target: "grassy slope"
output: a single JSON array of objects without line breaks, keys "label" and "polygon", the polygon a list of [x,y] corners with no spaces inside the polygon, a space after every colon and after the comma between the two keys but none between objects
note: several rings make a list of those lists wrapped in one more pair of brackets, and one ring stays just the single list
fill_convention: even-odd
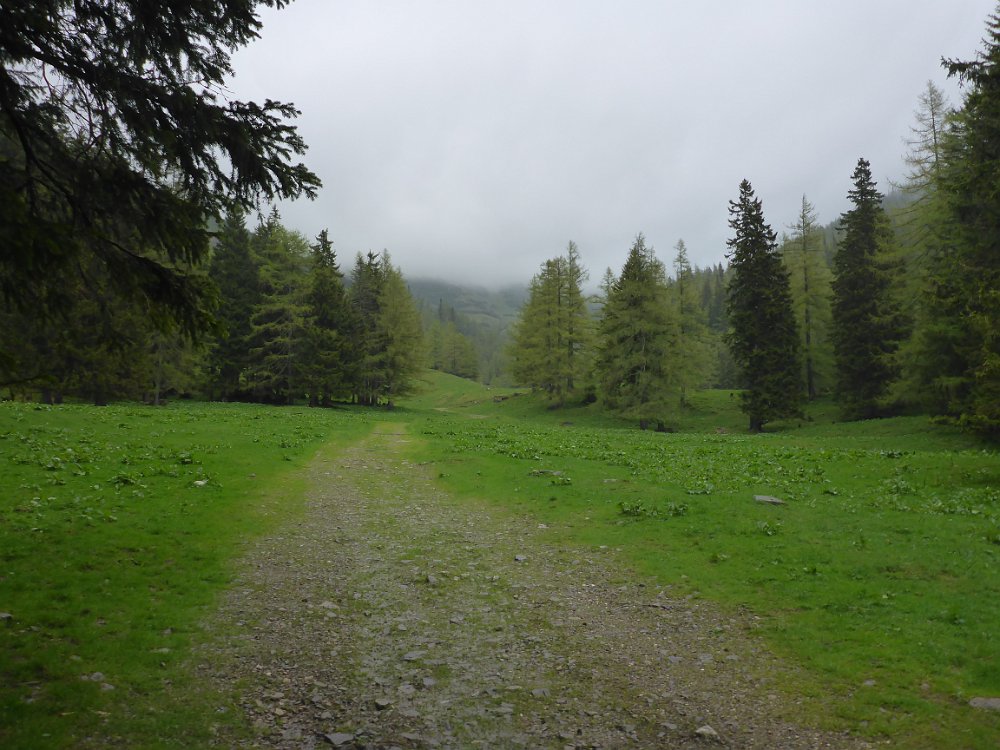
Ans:
[{"label": "grassy slope", "polygon": [[[513,512],[528,513],[562,533],[567,543],[618,546],[635,568],[675,587],[679,594],[705,596],[729,606],[748,606],[761,616],[761,631],[774,648],[808,668],[811,679],[788,689],[821,698],[812,708],[821,721],[878,736],[888,736],[907,747],[995,747],[1000,739],[1000,716],[968,708],[969,697],[1000,694],[1000,457],[963,435],[912,416],[866,423],[836,423],[829,403],[814,408],[814,422],[776,425],[772,434],[746,436],[735,398],[725,393],[695,394],[695,409],[678,417],[679,434],[642,433],[605,416],[593,407],[553,411],[530,395],[498,402],[453,379],[435,375],[439,403],[453,396],[458,407],[428,416],[421,426],[430,443],[423,458],[437,460],[444,485],[461,494],[490,500]],[[778,495],[788,503],[779,508],[753,502],[754,494]],[[529,476],[534,469],[559,470],[562,476]],[[476,420],[461,419],[462,412],[475,413]],[[427,397],[410,408],[426,408]]]},{"label": "grassy slope", "polygon": [[[773,434],[749,437],[730,394],[694,394],[694,409],[678,417],[679,434],[643,433],[590,407],[551,411],[533,397],[429,372],[423,389],[393,415],[427,436],[421,451],[440,466],[441,481],[456,492],[544,522],[568,544],[617,546],[633,567],[674,587],[678,594],[709,597],[727,606],[750,606],[761,618],[761,632],[775,648],[808,668],[808,678],[787,687],[792,695],[817,696],[811,708],[832,724],[884,736],[908,747],[995,747],[1000,736],[999,717],[967,708],[969,696],[1000,694],[998,630],[1000,619],[1000,496],[1000,459],[962,436],[913,418],[836,425],[829,405],[818,408],[814,423],[777,425]],[[320,442],[353,440],[368,430],[373,413],[224,405],[88,408],[0,404],[0,610],[14,616],[0,631],[0,745],[7,747],[69,747],[110,732],[134,747],[206,745],[225,701],[225,696],[208,696],[192,677],[187,661],[203,613],[227,582],[231,563],[244,541],[300,508],[301,490],[294,473]],[[755,504],[753,493],[775,494],[789,501],[783,508]],[[79,678],[99,671],[114,690]],[[563,476],[529,476],[531,469],[559,469]]]},{"label": "grassy slope", "polygon": [[212,723],[228,718],[215,712],[221,698],[206,695],[191,677],[186,663],[202,614],[229,579],[231,562],[246,540],[300,507],[303,489],[293,473],[323,442],[353,439],[368,430],[367,418],[344,412],[229,405],[186,404],[160,409],[132,406],[52,408],[0,403],[0,609],[13,617],[0,628],[0,747],[72,747],[101,742],[90,737],[120,736],[129,747],[208,745]]}]

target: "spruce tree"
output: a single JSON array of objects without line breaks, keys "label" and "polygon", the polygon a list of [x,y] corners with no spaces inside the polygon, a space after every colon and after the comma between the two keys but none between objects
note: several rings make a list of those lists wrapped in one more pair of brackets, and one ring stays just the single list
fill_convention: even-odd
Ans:
[{"label": "spruce tree", "polygon": [[258,264],[251,252],[251,236],[245,225],[245,216],[239,209],[230,211],[218,232],[209,269],[209,276],[218,288],[217,320],[220,331],[210,345],[207,362],[208,378],[208,390],[212,397],[226,401],[249,398],[248,370],[250,362],[251,318],[261,300]]},{"label": "spruce tree", "polygon": [[935,324],[948,333],[939,339],[945,346],[956,373],[955,404],[963,422],[981,433],[995,437],[1000,436],[1000,192],[997,187],[1000,170],[1000,7],[988,17],[984,48],[973,61],[944,61],[949,73],[968,86],[962,108],[956,116],[954,132],[945,139],[945,164],[941,177],[941,188],[946,195],[949,232],[954,245],[939,258],[935,281],[938,309]]},{"label": "spruce tree", "polygon": [[667,298],[666,274],[663,265],[646,245],[644,235],[638,234],[621,272],[608,286],[598,330],[599,341],[596,365],[599,379],[599,390],[602,401],[607,408],[638,419],[642,429],[655,422],[661,428],[672,411],[676,409],[681,391],[681,379],[678,372],[679,321]]},{"label": "spruce tree", "polygon": [[728,284],[727,309],[729,324],[728,344],[738,367],[745,389],[741,395],[741,407],[748,416],[750,431],[759,432],[770,421],[800,414],[802,387],[799,353],[799,336],[793,311],[788,274],[777,252],[776,235],[764,219],[761,203],[747,180],[741,183],[738,201],[730,201],[730,225],[735,235],[728,241],[731,276]]},{"label": "spruce tree", "polygon": [[300,364],[302,386],[308,395],[310,406],[329,406],[333,401],[350,395],[353,356],[351,335],[354,328],[343,279],[328,232],[325,228],[320,232],[311,248],[312,264],[305,301],[304,341]]},{"label": "spruce tree", "polygon": [[[245,0],[192,0],[170,4],[122,0],[47,0],[43,2],[4,2],[0,11],[0,234],[3,250],[0,260],[0,297],[37,317],[65,313],[73,301],[63,291],[76,275],[87,273],[86,283],[108,283],[106,293],[134,298],[146,315],[164,325],[169,314],[191,335],[211,326],[212,296],[197,270],[210,253],[208,224],[237,206],[249,211],[263,200],[314,196],[320,180],[302,165],[288,162],[306,146],[288,121],[299,114],[292,105],[268,100],[261,104],[234,100],[223,94],[232,71],[231,52],[255,39],[261,26],[256,3]],[[286,0],[261,0],[260,4],[283,8]]]},{"label": "spruce tree", "polygon": [[842,238],[834,257],[832,337],[836,371],[836,393],[844,417],[848,419],[865,419],[877,416],[881,408],[881,400],[898,373],[898,366],[894,356],[902,336],[900,314],[891,294],[892,281],[886,256],[892,239],[881,196],[873,179],[869,162],[860,158],[853,175],[854,186],[847,195],[854,207],[841,216]]},{"label": "spruce tree", "polygon": [[263,220],[254,232],[252,245],[259,268],[261,298],[251,318],[251,359],[248,376],[254,398],[265,403],[290,404],[303,394],[300,366],[304,350],[305,306],[305,269],[308,265],[309,245],[305,237],[282,226],[277,211],[273,210],[267,220]]},{"label": "spruce tree", "polygon": [[378,255],[370,251],[364,256],[357,254],[349,294],[349,299],[355,325],[352,337],[353,349],[355,353],[355,368],[353,389],[356,402],[363,405],[373,406],[378,404],[383,389],[385,364],[382,343],[376,335],[381,311],[381,292],[384,281],[384,271]]},{"label": "spruce tree", "polygon": [[419,313],[400,270],[392,264],[388,252],[384,251],[380,256],[370,252],[365,256],[357,255],[349,296],[356,326],[353,347],[357,357],[354,393],[358,403],[373,406],[384,403],[391,407],[395,398],[409,391],[415,374],[424,365],[425,351],[422,326]]},{"label": "spruce tree", "polygon": [[425,353],[422,327],[417,309],[401,271],[393,265],[387,252],[383,251],[381,260],[382,268],[382,285],[379,291],[379,314],[374,337],[382,349],[379,361],[383,367],[379,377],[381,381],[380,395],[391,409],[396,398],[412,391],[414,377],[423,365]]}]

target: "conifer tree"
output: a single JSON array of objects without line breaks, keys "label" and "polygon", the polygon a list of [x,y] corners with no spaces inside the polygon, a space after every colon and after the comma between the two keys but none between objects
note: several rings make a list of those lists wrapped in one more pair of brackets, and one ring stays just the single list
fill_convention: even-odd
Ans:
[{"label": "conifer tree", "polygon": [[739,200],[730,201],[730,225],[735,235],[728,241],[731,276],[728,287],[727,309],[730,328],[728,343],[741,374],[745,389],[741,395],[741,406],[749,418],[750,431],[759,432],[770,421],[799,414],[802,392],[798,333],[792,305],[788,273],[782,264],[776,248],[776,236],[770,226],[765,223],[761,204],[748,181],[741,182]]},{"label": "conifer tree", "polygon": [[374,337],[383,349],[381,358],[382,370],[378,375],[381,382],[381,396],[385,399],[387,407],[392,407],[396,398],[412,391],[414,377],[423,365],[425,353],[422,327],[418,311],[400,270],[392,264],[388,253],[382,252],[382,286],[379,293],[379,316]]},{"label": "conifer tree", "polygon": [[363,257],[359,252],[356,257],[349,294],[349,299],[356,326],[354,331],[353,344],[356,360],[356,370],[353,390],[358,403],[370,406],[377,405],[382,391],[383,349],[376,335],[381,309],[381,291],[384,281],[384,272],[378,256],[370,251]]},{"label": "conifer tree", "polygon": [[[248,210],[262,200],[314,196],[320,181],[302,165],[288,162],[306,147],[288,120],[299,114],[292,105],[268,100],[259,105],[221,95],[232,72],[231,52],[255,39],[261,26],[256,3],[243,0],[193,0],[169,4],[122,0],[47,0],[43,2],[5,2],[0,9],[0,194],[0,228],[4,247],[0,263],[0,297],[37,317],[64,313],[74,301],[63,292],[73,278],[87,272],[87,284],[106,284],[105,294],[127,296],[159,324],[170,314],[188,334],[211,327],[212,296],[198,268],[210,252],[207,222],[238,206]],[[284,7],[286,0],[260,0],[265,6]]]},{"label": "conifer tree", "polygon": [[311,247],[312,265],[305,302],[305,329],[300,369],[303,390],[308,394],[310,406],[329,406],[332,401],[349,396],[353,373],[352,337],[354,325],[343,279],[328,231],[323,229]]},{"label": "conifer tree", "polygon": [[830,309],[831,273],[823,257],[822,239],[814,208],[803,194],[800,211],[790,237],[785,238],[781,247],[781,256],[790,275],[790,286],[797,323],[802,339],[801,348],[807,399],[815,399],[820,390],[831,385],[832,347],[830,339],[831,313]]},{"label": "conifer tree", "polygon": [[1000,169],[1000,3],[997,10],[988,17],[984,48],[973,61],[944,60],[949,76],[955,76],[968,87],[963,104],[954,121],[954,131],[945,138],[945,166],[941,173],[941,187],[947,202],[947,235],[954,243],[938,256],[933,292],[937,308],[933,322],[943,334],[936,339],[942,346],[941,354],[951,359],[954,407],[965,424],[982,433],[994,437],[1000,436],[1000,193],[997,189],[997,175]]},{"label": "conifer tree", "polygon": [[266,403],[289,404],[303,394],[300,370],[305,326],[305,270],[308,266],[309,246],[305,237],[282,226],[277,210],[273,210],[267,220],[263,220],[254,233],[252,245],[259,267],[261,298],[251,318],[251,361],[249,369],[249,380],[256,399]]},{"label": "conifer tree", "polygon": [[453,307],[445,309],[443,300],[439,300],[437,315],[428,327],[426,337],[431,368],[464,378],[475,379],[479,376],[479,359],[475,344],[470,338],[461,332],[458,326],[458,318]]},{"label": "conifer tree", "polygon": [[892,282],[886,257],[891,236],[880,194],[872,177],[869,163],[861,158],[853,174],[854,187],[847,194],[854,207],[841,216],[842,239],[834,257],[832,336],[837,377],[836,392],[844,417],[850,419],[866,419],[878,416],[881,400],[899,371],[894,355],[902,337],[900,314],[891,295]]},{"label": "conifer tree", "polygon": [[395,397],[406,393],[412,386],[412,378],[423,364],[425,355],[422,327],[418,311],[401,273],[392,263],[388,253],[384,251],[380,256],[370,252],[365,256],[357,255],[349,296],[356,322],[354,346],[358,359],[354,390],[357,403],[374,406],[384,402],[391,407]]},{"label": "conifer tree", "polygon": [[540,272],[531,280],[528,299],[523,307],[511,338],[510,354],[512,374],[517,382],[544,390],[555,404],[562,404],[579,386],[589,368],[588,358],[592,337],[590,316],[581,287],[588,276],[579,261],[579,253],[575,243],[569,242],[566,255],[544,261]]},{"label": "conifer tree", "polygon": [[596,364],[598,373],[600,397],[607,408],[638,419],[643,429],[655,422],[660,428],[678,403],[681,390],[681,380],[678,371],[679,322],[667,299],[666,275],[662,264],[645,244],[645,237],[640,233],[631,248],[621,273],[608,287],[598,330],[599,342]]},{"label": "conifer tree", "polygon": [[260,285],[258,264],[251,252],[251,236],[245,225],[245,218],[241,210],[233,210],[227,216],[218,233],[208,273],[218,289],[219,302],[216,314],[220,331],[210,345],[207,362],[210,395],[221,400],[234,400],[249,397],[248,369],[250,364],[251,317],[260,301]]},{"label": "conifer tree", "polygon": [[957,225],[950,213],[949,195],[942,182],[948,163],[946,143],[954,137],[952,126],[955,115],[942,91],[929,81],[919,100],[905,158],[909,170],[901,188],[912,201],[901,211],[900,239],[907,249],[908,302],[914,322],[912,334],[900,347],[900,379],[896,388],[901,398],[916,401],[934,413],[958,415],[962,411],[961,400],[969,392],[968,362],[957,353],[968,348],[969,329],[955,305],[958,298],[944,291],[949,285],[949,266],[957,255],[955,249],[960,240],[955,230]]},{"label": "conifer tree", "polygon": [[685,242],[680,238],[675,247],[676,254],[673,263],[674,277],[669,289],[670,299],[675,307],[679,326],[678,335],[677,367],[682,403],[686,398],[686,394],[694,388],[711,382],[714,370],[713,353],[707,322],[707,315],[702,305],[696,283],[695,273],[688,258]]}]

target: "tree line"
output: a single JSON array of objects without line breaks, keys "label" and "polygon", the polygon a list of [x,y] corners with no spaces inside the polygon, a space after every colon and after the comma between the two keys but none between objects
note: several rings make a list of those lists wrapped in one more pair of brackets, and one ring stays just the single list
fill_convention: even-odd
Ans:
[{"label": "tree line", "polygon": [[302,234],[285,228],[274,210],[250,231],[241,212],[230,212],[216,232],[203,282],[214,288],[215,326],[193,341],[176,330],[161,331],[137,301],[106,294],[106,285],[79,285],[65,303],[65,319],[48,319],[8,310],[2,317],[2,350],[11,354],[3,368],[11,391],[40,390],[44,401],[55,402],[66,396],[91,399],[95,403],[127,398],[159,403],[166,395],[197,394],[211,399],[252,401],[273,404],[304,402],[317,407],[346,401],[368,405],[388,404],[411,387],[413,375],[425,365],[424,336],[419,313],[401,273],[386,252],[357,254],[349,279],[344,276],[326,229],[311,244]]},{"label": "tree line", "polygon": [[891,202],[879,191],[867,160],[858,159],[847,194],[851,207],[831,228],[818,226],[815,209],[804,196],[796,223],[778,240],[749,181],[744,180],[730,206],[728,268],[719,270],[724,311],[711,285],[716,273],[691,268],[683,241],[676,244],[672,276],[639,233],[619,274],[606,271],[598,297],[586,301],[580,292],[586,276],[576,244],[570,243],[565,255],[546,261],[530,284],[530,297],[512,334],[509,357],[517,380],[544,391],[556,406],[572,399],[599,401],[615,412],[637,418],[642,425],[666,428],[692,388],[713,384],[739,388],[751,431],[778,419],[802,416],[803,403],[827,392],[837,399],[844,419],[868,419],[905,410],[923,410],[996,438],[1000,431],[1000,194],[996,189],[1000,158],[1000,14],[989,17],[984,49],[973,61],[943,61],[950,76],[957,76],[965,88],[963,106],[952,109],[933,82],[922,95],[906,158],[910,171]]},{"label": "tree line", "polygon": [[[291,104],[242,102],[223,96],[232,51],[253,39],[261,26],[253,4],[213,0],[188,2],[165,24],[159,12],[140,2],[84,3],[55,0],[18,9],[0,28],[0,238],[0,384],[14,394],[41,391],[43,399],[144,397],[156,403],[166,393],[199,391],[211,397],[279,402],[391,404],[426,360],[419,311],[387,253],[359,255],[349,275],[342,273],[326,231],[311,242],[283,227],[276,212],[248,231],[244,218],[262,202],[314,195],[321,182],[303,165],[290,162],[306,148],[290,121],[298,114]],[[871,418],[903,408],[921,408],[995,437],[1000,431],[1000,145],[1000,14],[989,16],[983,50],[971,61],[943,61],[965,89],[961,106],[952,108],[932,83],[922,97],[907,156],[906,205],[890,206],[872,179],[869,162],[859,159],[848,194],[852,206],[831,229],[816,226],[815,210],[804,197],[797,224],[778,240],[747,180],[730,206],[729,268],[691,269],[683,241],[676,245],[671,275],[639,234],[619,274],[607,271],[594,298],[581,292],[587,276],[576,245],[541,266],[512,337],[510,360],[515,379],[544,390],[556,404],[579,397],[661,427],[695,387],[739,387],[752,429],[800,412],[803,401],[831,391],[848,419]],[[426,313],[431,365],[467,376],[476,374],[460,319],[441,309]]]}]

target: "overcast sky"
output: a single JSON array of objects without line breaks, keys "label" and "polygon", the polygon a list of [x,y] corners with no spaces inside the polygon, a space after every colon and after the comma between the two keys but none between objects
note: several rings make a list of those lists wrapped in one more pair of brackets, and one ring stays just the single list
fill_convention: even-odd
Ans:
[{"label": "overcast sky", "polygon": [[969,60],[981,47],[986,18],[997,6],[992,0],[600,0],[297,0],[283,11],[265,11],[262,38],[235,55],[231,93],[240,99],[293,101],[303,113],[296,123],[310,148],[304,161],[325,183],[317,199],[281,205],[285,225],[312,237],[327,227],[345,267],[358,251],[387,249],[406,275],[494,285],[526,283],[545,259],[558,255],[574,239],[595,283],[608,265],[618,271],[636,234],[642,231],[668,266],[682,237],[695,265],[720,263],[726,252],[728,201],[737,197],[739,181],[748,178],[763,201],[764,216],[779,234],[794,221],[804,193],[826,224],[847,209],[846,196],[858,157],[867,157],[882,190],[903,174],[904,142],[928,79],[943,87],[955,105],[962,93],[941,70],[941,56]]}]

